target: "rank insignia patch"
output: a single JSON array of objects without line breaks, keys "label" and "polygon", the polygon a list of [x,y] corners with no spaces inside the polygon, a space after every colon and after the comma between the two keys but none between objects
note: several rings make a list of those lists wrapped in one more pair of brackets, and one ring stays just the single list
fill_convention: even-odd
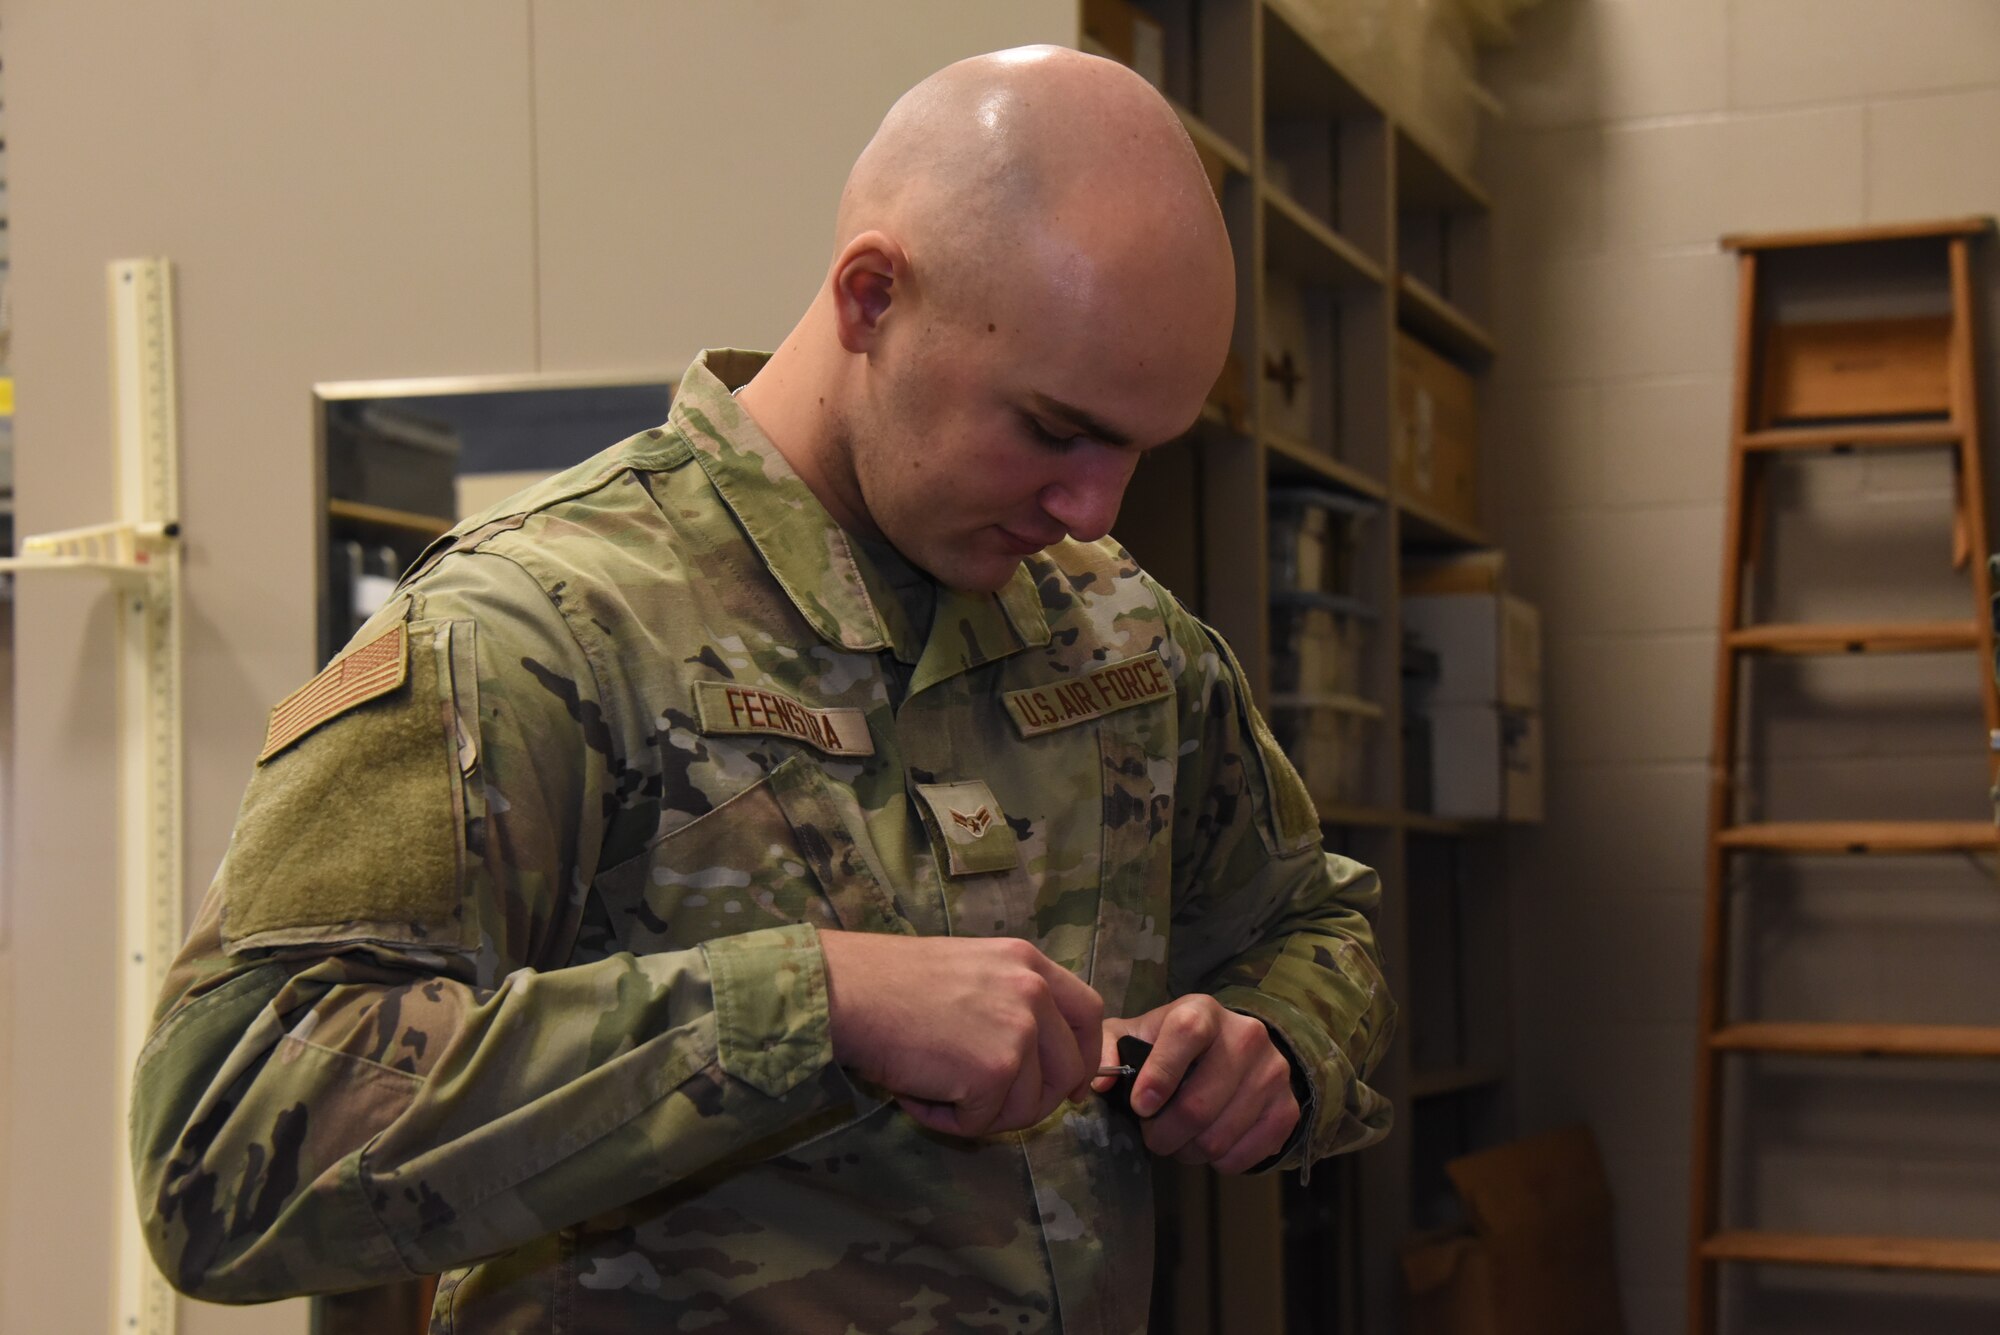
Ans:
[{"label": "rank insignia patch", "polygon": [[319,675],[272,709],[263,746],[256,760],[259,765],[337,715],[404,685],[408,675],[407,633],[405,624],[399,621],[377,638],[347,651],[328,665]]},{"label": "rank insignia patch", "polygon": [[951,783],[914,785],[928,819],[926,824],[938,846],[947,875],[954,877],[1013,870],[1018,864],[1020,856],[1013,828],[1003,819],[1004,813],[985,782],[974,780]]},{"label": "rank insignia patch", "polygon": [[954,823],[970,832],[975,839],[981,836],[991,824],[992,816],[990,809],[985,806],[981,806],[970,814],[953,809],[949,813]]}]

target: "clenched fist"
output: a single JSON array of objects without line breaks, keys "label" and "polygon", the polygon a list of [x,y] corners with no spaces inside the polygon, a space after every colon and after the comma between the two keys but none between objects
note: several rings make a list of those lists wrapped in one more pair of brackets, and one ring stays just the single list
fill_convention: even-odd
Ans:
[{"label": "clenched fist", "polygon": [[840,1064],[892,1093],[910,1115],[929,1129],[969,1138],[1033,1126],[1068,1098],[1084,1098],[1094,1077],[1101,1045],[1103,1001],[1093,989],[1024,940],[1013,938],[927,938],[822,930],[834,1055]]},{"label": "clenched fist", "polygon": [[[1134,1082],[1130,1103],[1141,1119],[1143,1140],[1151,1152],[1190,1164],[1209,1163],[1222,1173],[1246,1172],[1282,1149],[1296,1128],[1302,1109],[1291,1088],[1291,1064],[1260,1020],[1229,1010],[1205,994],[1190,994],[1134,1018],[1109,1021],[1103,1026],[1102,1063],[1115,1065],[1117,1038],[1128,1033],[1151,1043],[1153,1050]],[[1101,1093],[1114,1081],[1105,1077],[1094,1082]]]}]

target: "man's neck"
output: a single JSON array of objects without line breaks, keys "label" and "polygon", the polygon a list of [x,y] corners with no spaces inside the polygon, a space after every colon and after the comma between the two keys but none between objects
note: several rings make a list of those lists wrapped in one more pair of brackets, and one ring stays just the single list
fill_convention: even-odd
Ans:
[{"label": "man's neck", "polygon": [[817,367],[805,349],[810,346],[803,321],[750,381],[736,392],[737,401],[844,531],[871,539],[879,536],[860,499],[846,455],[841,418],[828,404],[836,399],[823,368]]}]

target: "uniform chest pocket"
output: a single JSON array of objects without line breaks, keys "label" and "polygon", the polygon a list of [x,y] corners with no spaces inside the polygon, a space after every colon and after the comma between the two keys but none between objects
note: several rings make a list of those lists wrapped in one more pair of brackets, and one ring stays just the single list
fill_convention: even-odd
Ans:
[{"label": "uniform chest pocket", "polygon": [[658,838],[640,853],[599,876],[596,884],[622,946],[636,953],[688,949],[710,940],[764,928],[802,923],[826,929],[912,933],[870,846],[856,833],[864,829],[853,794],[830,780],[807,756],[794,755],[746,789],[681,828]]}]

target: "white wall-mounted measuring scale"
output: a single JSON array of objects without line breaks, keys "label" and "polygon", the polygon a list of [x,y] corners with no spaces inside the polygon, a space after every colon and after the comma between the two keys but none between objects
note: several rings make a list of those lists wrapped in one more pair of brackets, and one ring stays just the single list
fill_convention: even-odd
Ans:
[{"label": "white wall-mounted measuring scale", "polygon": [[182,933],[182,795],[183,789],[178,434],[171,267],[164,258],[116,261],[109,266],[118,522],[27,537],[19,557],[0,560],[0,570],[15,572],[81,571],[107,574],[119,603],[117,680],[118,810],[118,1015],[116,1144],[109,1147],[118,1185],[113,1330],[117,1335],[172,1335],[177,1326],[176,1297],[151,1260],[141,1236],[125,1135],[133,1069],[150,1027],[151,1012]]}]

